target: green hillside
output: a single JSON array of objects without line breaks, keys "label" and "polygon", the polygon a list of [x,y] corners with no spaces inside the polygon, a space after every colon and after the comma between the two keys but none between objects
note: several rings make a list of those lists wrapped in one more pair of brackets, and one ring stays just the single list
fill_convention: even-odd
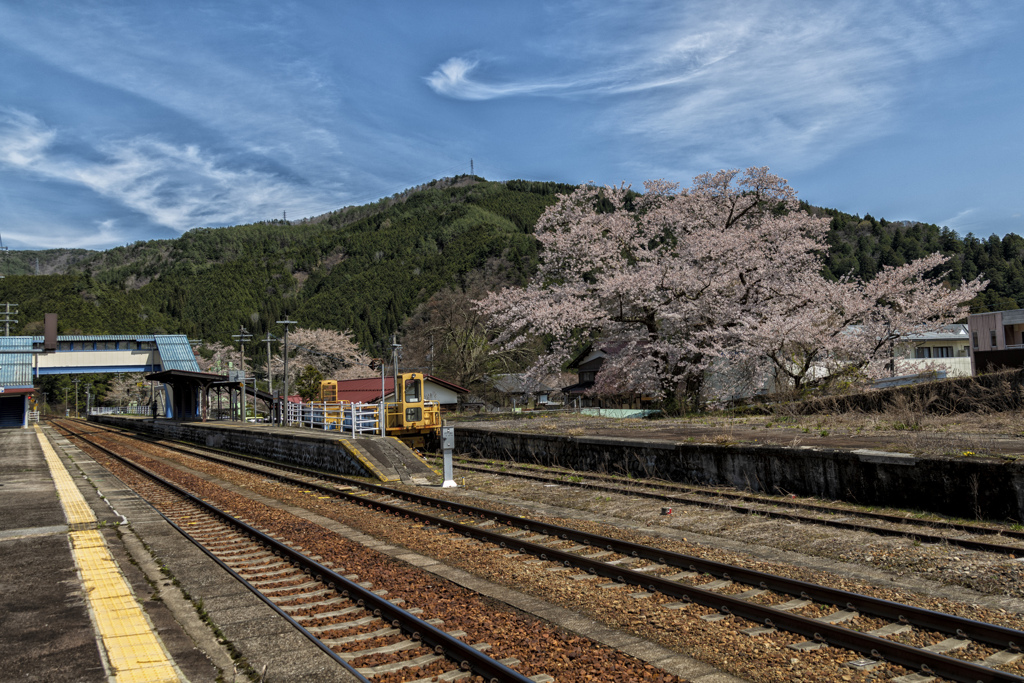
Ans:
[{"label": "green hillside", "polygon": [[[269,323],[287,316],[306,327],[350,328],[367,351],[382,343],[420,305],[441,289],[462,287],[470,275],[487,282],[487,272],[500,263],[502,277],[525,281],[537,263],[537,244],[530,234],[538,217],[560,192],[572,191],[569,185],[523,181],[491,182],[475,177],[464,176],[434,182],[369,205],[350,207],[305,221],[290,223],[278,221],[215,229],[195,229],[174,240],[148,241],[103,251],[59,250],[8,252],[7,278],[0,281],[0,301],[21,305],[14,334],[40,334],[44,312],[58,312],[62,333],[182,333],[209,341],[228,341],[241,324],[261,336]],[[936,250],[954,256],[949,279],[955,282],[983,273],[993,281],[988,291],[973,304],[976,311],[1024,307],[1024,239],[1014,234],[981,240],[970,234],[963,238],[946,228],[914,222],[893,223],[804,205],[808,210],[833,219],[826,275],[856,274],[868,278],[884,265],[898,265]]]},{"label": "green hillside", "polygon": [[826,275],[839,276],[850,274],[869,279],[884,266],[896,266],[938,251],[952,257],[947,266],[947,281],[956,284],[963,280],[971,280],[980,274],[991,281],[985,293],[972,302],[972,312],[1024,308],[1024,238],[1012,233],[1001,238],[995,235],[983,240],[970,233],[962,238],[954,231],[934,225],[910,221],[890,222],[867,215],[862,218],[834,210],[817,208],[804,204],[805,209],[817,214],[831,217],[831,227],[828,239],[830,250],[826,263]]},{"label": "green hillside", "polygon": [[358,343],[369,349],[387,337],[420,304],[441,288],[462,286],[467,275],[494,257],[507,262],[520,278],[526,278],[536,265],[537,245],[529,234],[542,211],[571,186],[523,181],[497,183],[465,176],[441,181],[366,206],[343,209],[313,220],[294,223],[270,222],[216,229],[193,229],[175,240],[148,241],[100,252],[61,250],[12,252],[7,278],[0,282],[0,299],[20,304],[18,334],[40,333],[45,312],[58,312],[62,333],[110,333],[175,332],[206,340],[228,340],[241,324],[257,335],[265,331],[267,322],[288,316],[305,326],[353,330]]}]

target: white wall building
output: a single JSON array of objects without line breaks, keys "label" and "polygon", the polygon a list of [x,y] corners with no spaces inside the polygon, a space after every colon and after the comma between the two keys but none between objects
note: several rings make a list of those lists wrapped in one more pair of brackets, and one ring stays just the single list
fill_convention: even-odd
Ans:
[{"label": "white wall building", "polygon": [[897,375],[905,375],[931,371],[946,371],[946,377],[971,376],[970,338],[967,325],[963,324],[946,325],[942,330],[907,337],[897,343],[895,351]]}]

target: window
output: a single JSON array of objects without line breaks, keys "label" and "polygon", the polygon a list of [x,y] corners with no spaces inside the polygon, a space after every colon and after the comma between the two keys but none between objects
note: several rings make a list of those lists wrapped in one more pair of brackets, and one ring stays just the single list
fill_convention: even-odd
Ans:
[{"label": "window", "polygon": [[68,351],[72,350],[72,342],[58,342],[58,351]]},{"label": "window", "polygon": [[416,379],[409,379],[405,381],[404,386],[405,402],[420,402],[420,380]]},{"label": "window", "polygon": [[973,347],[976,349],[980,348],[979,347],[978,334],[976,331],[972,332],[973,343]]},{"label": "window", "polygon": [[990,344],[993,349],[997,347],[997,336],[995,330],[990,330]]},{"label": "window", "polygon": [[932,358],[931,353],[932,349],[928,347],[917,347],[915,350],[915,359],[923,359]]},{"label": "window", "polygon": [[953,346],[944,346],[942,347],[934,347],[932,350],[932,357],[941,358],[949,358],[953,357]]}]

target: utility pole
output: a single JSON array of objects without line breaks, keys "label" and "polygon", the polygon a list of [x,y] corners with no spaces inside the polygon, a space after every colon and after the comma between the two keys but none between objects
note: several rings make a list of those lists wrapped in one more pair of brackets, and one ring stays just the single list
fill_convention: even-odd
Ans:
[{"label": "utility pole", "polygon": [[271,358],[271,342],[278,340],[267,330],[266,337],[263,341],[265,341],[267,345],[267,368],[268,390],[273,395]]},{"label": "utility pole", "polygon": [[19,304],[3,303],[4,310],[0,311],[0,315],[4,324],[4,336],[10,336],[10,324],[20,322],[10,316],[17,315]]},{"label": "utility pole", "polygon": [[75,417],[78,418],[79,416],[78,406],[79,386],[80,378],[76,377],[73,381],[75,385],[76,406]]},{"label": "utility pole", "polygon": [[296,321],[288,320],[279,320],[275,323],[285,325],[284,342],[284,362],[283,399],[281,409],[281,425],[287,424],[287,414],[289,390],[288,359],[288,340],[289,326],[293,324],[297,324]]},{"label": "utility pole", "polygon": [[400,355],[401,345],[397,343],[397,335],[393,333],[392,338],[393,365],[394,379],[394,384],[393,395],[396,402],[400,400],[398,377],[398,362]]},{"label": "utility pole", "polygon": [[246,408],[245,385],[245,367],[244,344],[252,338],[252,335],[248,332],[244,326],[240,326],[240,331],[238,335],[231,336],[240,343],[241,363],[241,380],[240,384],[241,388],[241,421],[246,422]]}]

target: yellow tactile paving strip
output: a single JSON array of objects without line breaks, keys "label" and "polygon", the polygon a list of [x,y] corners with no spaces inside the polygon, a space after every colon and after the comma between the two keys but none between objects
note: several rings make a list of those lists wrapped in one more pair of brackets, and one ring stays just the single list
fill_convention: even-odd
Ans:
[{"label": "yellow tactile paving strip", "polygon": [[82,577],[85,592],[116,683],[146,683],[179,682],[179,677],[159,639],[153,631],[109,551],[100,532],[94,528],[82,529],[86,525],[95,525],[96,518],[62,462],[37,425],[36,431],[68,521],[73,530],[69,534],[74,558]]},{"label": "yellow tactile paving strip", "polygon": [[40,429],[36,424],[35,428],[41,446],[69,525],[72,529],[81,528],[75,525],[94,525],[97,521],[94,513],[87,503],[58,456]]}]

